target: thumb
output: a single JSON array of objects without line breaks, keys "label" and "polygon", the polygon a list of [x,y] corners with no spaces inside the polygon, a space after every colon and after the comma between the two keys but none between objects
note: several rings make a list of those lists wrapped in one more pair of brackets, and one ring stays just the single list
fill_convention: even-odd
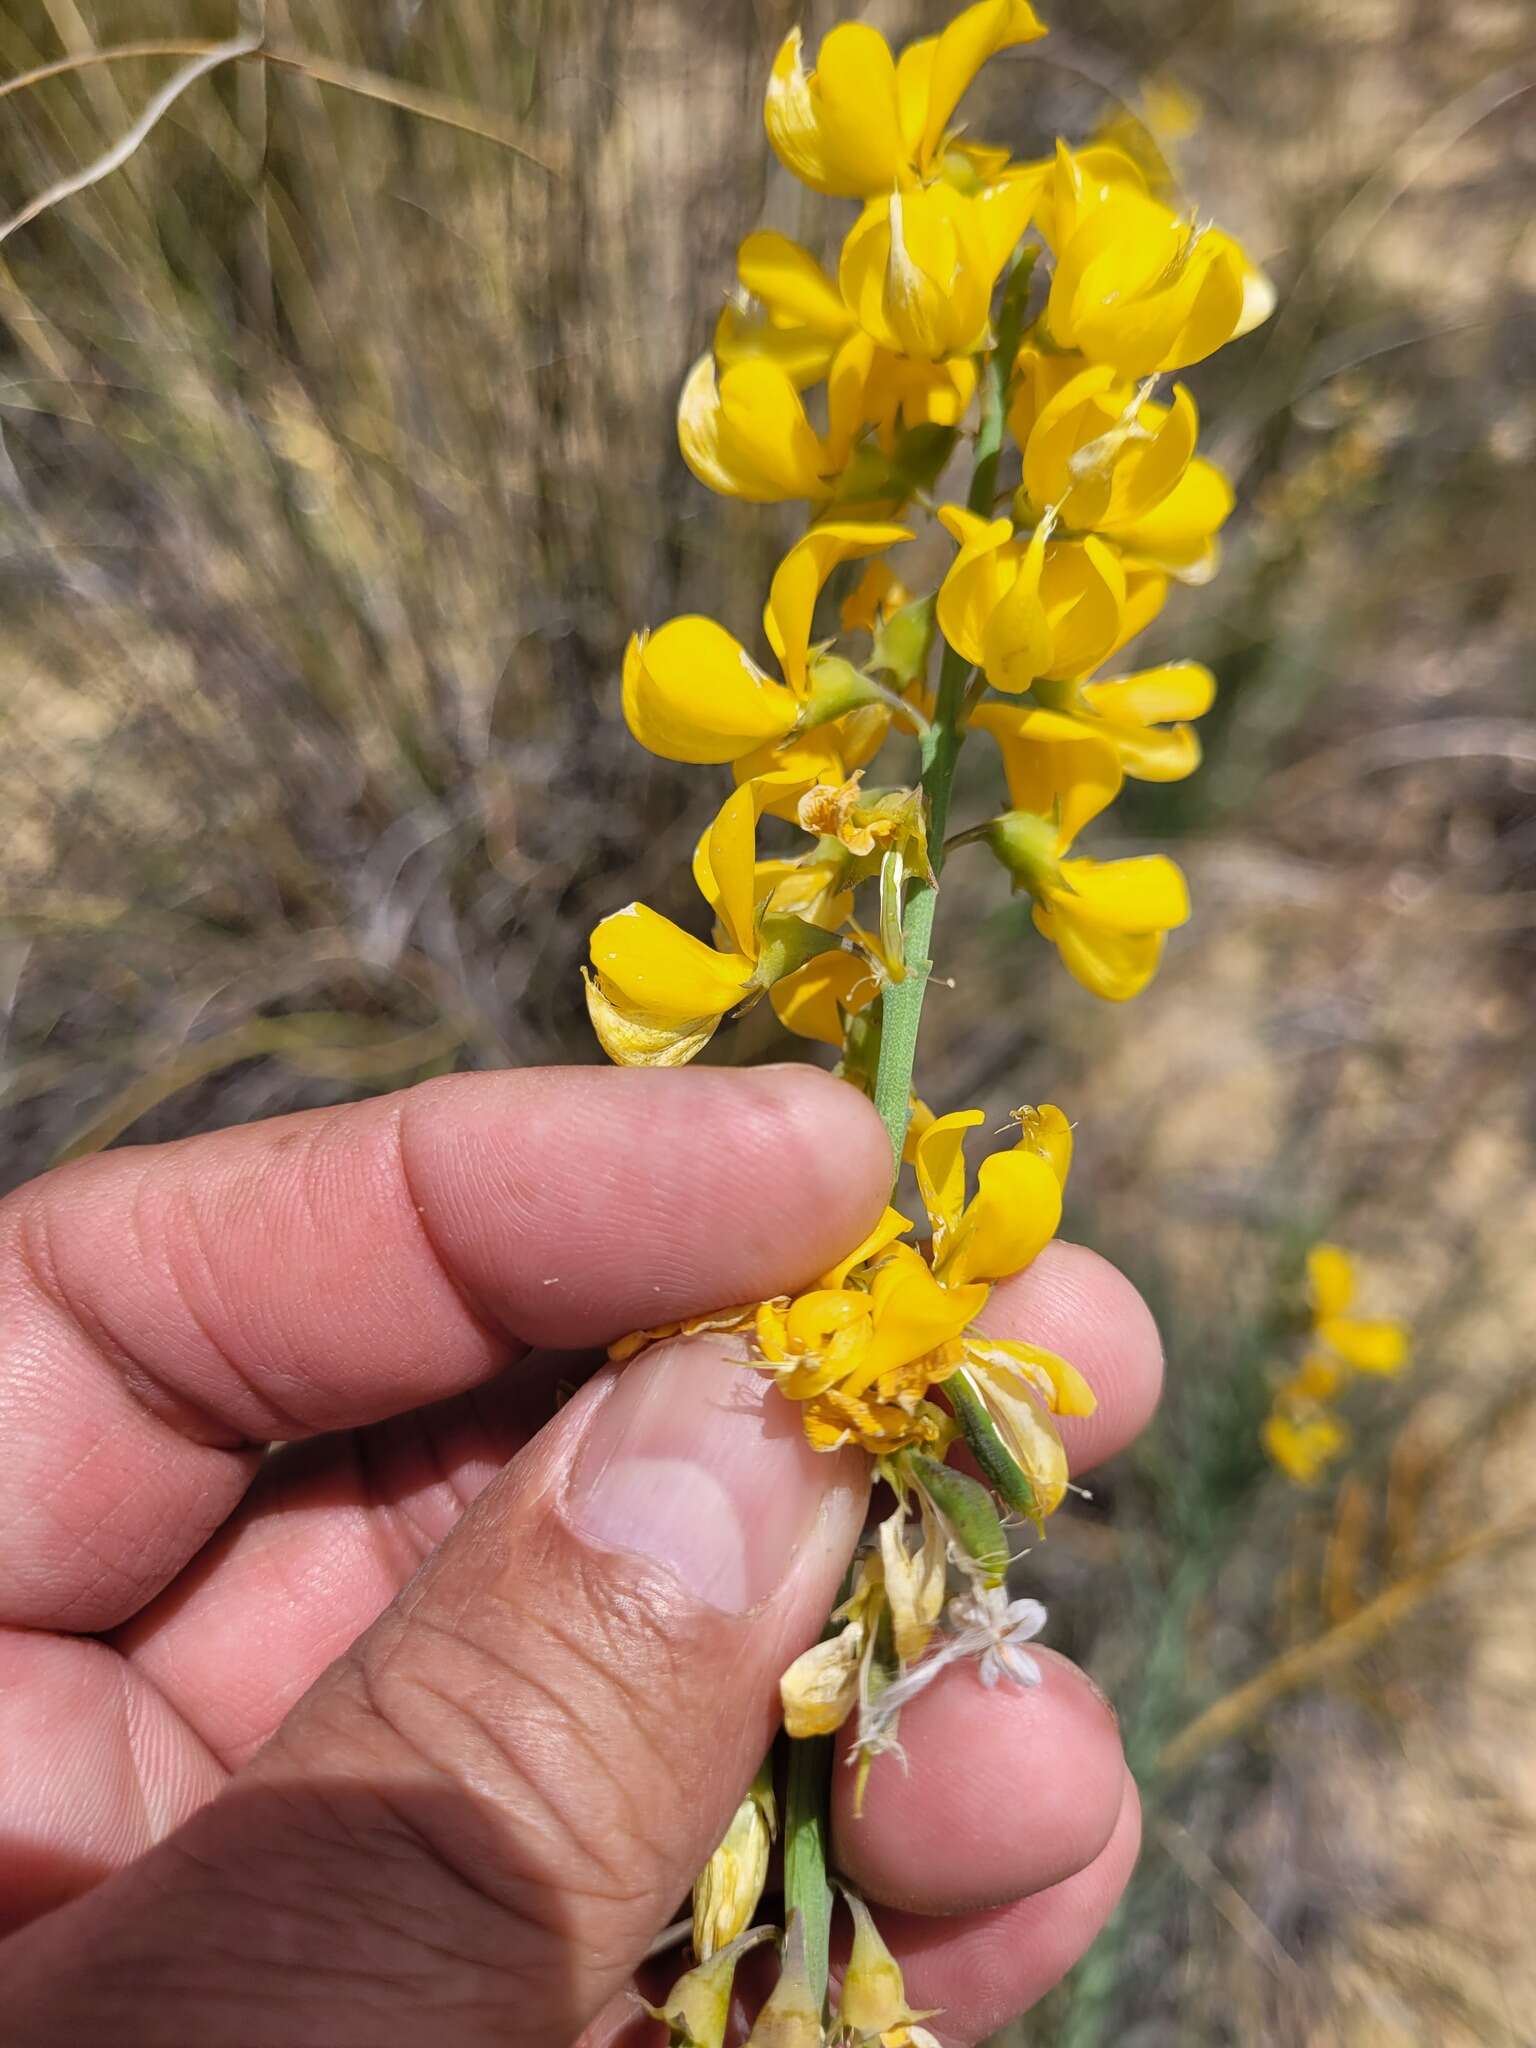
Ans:
[{"label": "thumb", "polygon": [[868,1486],[862,1458],[811,1452],[795,1408],[705,1338],[677,1340],[591,1382],[483,1495],[391,1608],[311,1689],[260,1754],[215,1801],[138,1865],[25,1931],[5,1952],[7,2012],[22,2019],[17,2044],[107,2038],[127,2044],[187,2042],[411,2048],[450,2025],[456,2044],[569,2042],[624,1982],[717,1843],[774,1733],[779,1672],[819,1631],[860,1530]]}]

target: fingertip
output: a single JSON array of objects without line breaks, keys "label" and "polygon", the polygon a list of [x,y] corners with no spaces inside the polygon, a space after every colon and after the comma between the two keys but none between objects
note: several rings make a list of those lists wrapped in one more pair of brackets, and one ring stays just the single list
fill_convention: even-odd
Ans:
[{"label": "fingertip", "polygon": [[1039,1651],[1041,1685],[985,1687],[972,1666],[953,1667],[903,1709],[900,1735],[907,1766],[891,1755],[877,1760],[870,1772],[861,1816],[855,1814],[855,1774],[841,1769],[834,1783],[833,1813],[840,1864],[873,1900],[907,1911],[948,1916],[985,1910],[1053,1886],[1092,1864],[1112,1837],[1121,1808],[1125,1767],[1114,1710],[1083,1672],[1053,1651]]},{"label": "fingertip", "polygon": [[1061,1354],[1086,1377],[1098,1400],[1093,1416],[1061,1419],[1061,1431],[1074,1472],[1082,1472],[1118,1453],[1143,1430],[1158,1406],[1164,1378],[1164,1352],[1156,1323],[1140,1292],[1115,1266],[1085,1246],[1058,1239],[1046,1247],[1028,1269],[997,1286],[981,1320],[995,1335],[1036,1344]]},{"label": "fingertip", "polygon": [[757,1095],[768,1123],[767,1145],[792,1163],[794,1182],[803,1188],[806,1204],[824,1216],[828,1233],[845,1240],[838,1249],[848,1250],[874,1226],[888,1198],[892,1180],[892,1152],[885,1126],[869,1099],[857,1088],[815,1066],[793,1061],[739,1070],[732,1081]]}]

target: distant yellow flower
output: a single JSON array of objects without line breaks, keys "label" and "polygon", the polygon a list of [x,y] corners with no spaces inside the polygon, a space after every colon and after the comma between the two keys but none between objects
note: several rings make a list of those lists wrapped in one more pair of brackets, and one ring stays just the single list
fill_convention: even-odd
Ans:
[{"label": "distant yellow flower", "polygon": [[1408,1362],[1410,1343],[1408,1326],[1398,1319],[1364,1319],[1349,1314],[1357,1292],[1356,1262],[1339,1245],[1319,1242],[1307,1254],[1309,1294],[1314,1320],[1314,1334],[1319,1345],[1355,1372],[1389,1376],[1401,1370]]},{"label": "distant yellow flower", "polygon": [[[775,574],[764,615],[764,631],[779,663],[782,681],[767,676],[737,639],[708,617],[688,616],[673,619],[651,634],[635,634],[625,654],[622,707],[631,731],[640,744],[666,759],[700,764],[738,761],[851,710],[860,700],[858,674],[842,662],[827,681],[817,675],[818,663],[811,641],[814,607],[827,578],[839,563],[878,552],[912,536],[905,527],[832,523],[816,526],[790,549]],[[864,701],[879,695],[872,686],[863,686]]]},{"label": "distant yellow flower", "polygon": [[1056,686],[1036,684],[1033,704],[984,702],[970,714],[970,726],[991,733],[1001,750],[1012,803],[1027,810],[1038,786],[1033,776],[1038,747],[1092,739],[1110,747],[1123,774],[1142,780],[1168,782],[1185,778],[1200,764],[1200,740],[1187,721],[1203,716],[1215,699],[1214,677],[1200,664],[1179,663],[1118,678]]},{"label": "distant yellow flower", "polygon": [[765,104],[765,123],[772,147],[789,170],[813,189],[835,196],[868,198],[911,187],[939,171],[952,115],[981,66],[1000,49],[1037,39],[1046,32],[1025,0],[983,0],[959,13],[940,36],[910,44],[897,64],[883,36],[861,22],[838,25],[823,40],[814,71],[805,71],[800,30],[792,29],[776,55]]},{"label": "distant yellow flower", "polygon": [[1263,1445],[1274,1464],[1296,1484],[1307,1488],[1315,1485],[1329,1466],[1347,1453],[1350,1441],[1349,1429],[1336,1417],[1322,1410],[1301,1421],[1279,1411],[1270,1416],[1263,1427]]},{"label": "distant yellow flower", "polygon": [[1027,540],[1019,539],[1007,518],[988,520],[955,504],[939,507],[939,518],[961,546],[938,592],[937,615],[943,636],[966,660],[980,666],[991,684],[1009,694],[1023,693],[1039,678],[1079,678],[1100,665],[1126,638],[1128,582],[1116,552],[1094,536],[1078,541],[1051,541],[1043,525]]},{"label": "distant yellow flower", "polygon": [[1231,236],[1181,216],[1147,192],[1142,174],[1129,157],[1103,144],[1075,154],[1058,143],[1054,172],[1036,218],[1057,259],[1043,321],[1052,345],[1112,366],[1126,376],[1141,377],[1192,365],[1266,319],[1274,304],[1274,289]]},{"label": "distant yellow flower", "polygon": [[751,787],[742,787],[728,797],[705,840],[694,871],[723,931],[725,947],[713,948],[643,904],[635,903],[603,920],[591,934],[590,953],[594,974],[584,976],[590,1017],[602,1047],[617,1064],[675,1066],[694,1058],[729,1011],[756,999],[774,983],[839,942],[829,933],[794,916],[761,916],[755,874],[756,801]]}]

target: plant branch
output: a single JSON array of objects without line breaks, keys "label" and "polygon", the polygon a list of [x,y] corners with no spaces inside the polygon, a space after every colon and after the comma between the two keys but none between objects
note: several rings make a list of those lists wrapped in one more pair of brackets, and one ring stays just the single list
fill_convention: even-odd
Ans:
[{"label": "plant branch", "polygon": [[824,2002],[827,1990],[833,1898],[827,1876],[827,1837],[833,1738],[818,1736],[804,1739],[787,1739],[788,1756],[784,1837],[784,1880],[786,1924],[792,1911],[800,1912],[805,1938],[807,1971],[814,1996]]}]

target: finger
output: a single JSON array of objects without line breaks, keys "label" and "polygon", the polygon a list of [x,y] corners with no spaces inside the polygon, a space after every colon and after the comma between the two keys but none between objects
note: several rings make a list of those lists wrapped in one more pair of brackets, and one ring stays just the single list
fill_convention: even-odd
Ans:
[{"label": "finger", "polygon": [[0,1556],[0,1622],[96,1630],[123,1620],[176,1571],[232,1509],[265,1443],[365,1423],[487,1380],[530,1342],[573,1346],[801,1284],[855,1240],[879,1212],[890,1164],[880,1123],[858,1092],[804,1066],[731,1073],[573,1070],[450,1077],[398,1096],[159,1147],[123,1150],[51,1174],[0,1205]]},{"label": "finger", "polygon": [[1140,1294],[1113,1265],[1085,1247],[1057,1240],[1046,1247],[1026,1270],[996,1286],[979,1322],[995,1336],[1035,1344],[1063,1356],[1083,1374],[1097,1397],[1098,1409],[1090,1418],[1061,1418],[1060,1428],[1074,1472],[1085,1472],[1124,1449],[1150,1421],[1160,1396],[1164,1372],[1163,1352],[1155,1321]]},{"label": "finger", "polygon": [[[167,1593],[135,1618],[117,1640],[227,1764],[243,1763],[326,1663],[374,1618],[530,1428],[550,1411],[518,1399],[525,1380],[536,1379],[546,1397],[554,1375],[572,1368],[547,1354],[543,1366],[531,1358],[487,1388],[392,1421],[365,1434],[290,1449],[268,1463],[245,1506]],[[1076,1245],[1052,1245],[1021,1280],[998,1289],[994,1314],[1007,1334],[1028,1334],[1078,1362],[1102,1397],[1091,1423],[1067,1423],[1080,1464],[1082,1443],[1116,1449],[1146,1420],[1162,1375],[1155,1329],[1137,1294],[1112,1266]]]},{"label": "finger", "polygon": [[902,1967],[908,2000],[915,2009],[935,2009],[938,2016],[927,2023],[945,2048],[971,2048],[1035,2005],[1086,1954],[1116,1906],[1134,1870],[1141,1839],[1140,1805],[1134,1782],[1126,1772],[1120,1809],[1108,1843],[1091,1865],[1046,1890],[992,1911],[945,1920],[883,1910],[879,1915],[880,1929]]},{"label": "finger", "polygon": [[698,1339],[665,1345],[623,1372],[606,1369],[495,1479],[386,1615],[325,1674],[245,1773],[147,1860],[12,1937],[6,1995],[18,2044],[97,2039],[131,1983],[137,2010],[174,2012],[175,2039],[237,2039],[251,2048],[311,2039],[341,2048],[412,2048],[450,2023],[456,2041],[513,2044],[570,2040],[627,1978],[717,1842],[776,1727],[779,1672],[818,1633],[858,1536],[867,1502],[867,1460],[810,1451],[797,1412],[760,1376]]},{"label": "finger", "polygon": [[833,1823],[838,1865],[871,1900],[924,1915],[972,1913],[1046,1889],[1088,1867],[1105,1849],[1119,1816],[1125,1767],[1114,1713],[1089,1680],[1067,1660],[1047,1651],[1036,1654],[1043,1678],[1039,1687],[983,1686],[974,1665],[952,1666],[902,1709],[900,1736],[906,1764],[892,1754],[876,1759],[870,1770],[860,1814],[855,1812],[857,1781],[852,1769],[838,1769],[833,1781]]}]

